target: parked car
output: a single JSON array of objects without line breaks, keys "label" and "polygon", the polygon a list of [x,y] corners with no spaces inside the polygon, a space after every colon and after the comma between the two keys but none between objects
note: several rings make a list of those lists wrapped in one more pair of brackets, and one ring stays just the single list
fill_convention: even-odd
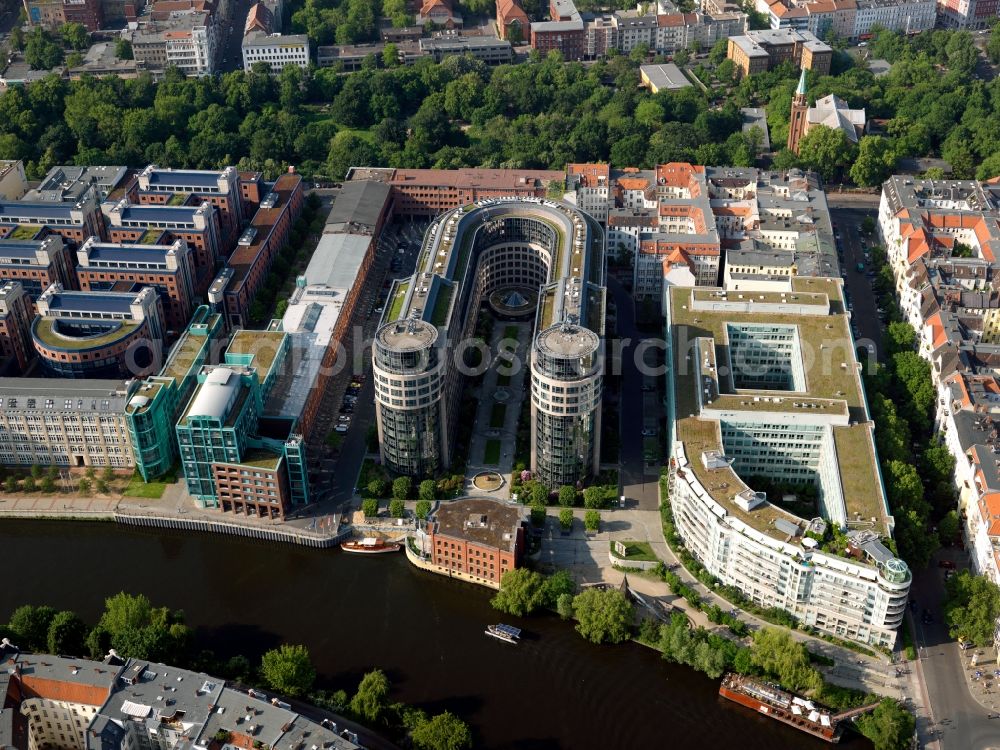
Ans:
[{"label": "parked car", "polygon": [[346,433],[348,430],[348,425],[344,424],[337,424],[335,428],[334,427],[335,432],[340,433]]},{"label": "parked car", "polygon": [[642,430],[642,436],[647,437],[652,437],[657,435],[658,433],[657,429],[653,428],[647,428]]}]

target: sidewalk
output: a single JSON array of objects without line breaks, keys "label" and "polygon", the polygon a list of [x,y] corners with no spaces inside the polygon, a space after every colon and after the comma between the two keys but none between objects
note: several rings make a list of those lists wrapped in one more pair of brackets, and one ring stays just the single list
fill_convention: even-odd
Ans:
[{"label": "sidewalk", "polygon": [[[998,661],[996,649],[992,647],[971,649],[961,652],[961,659],[962,669],[970,694],[980,705],[991,711],[997,711],[1000,707],[1000,665]],[[977,660],[974,666],[972,662],[973,656]]]}]

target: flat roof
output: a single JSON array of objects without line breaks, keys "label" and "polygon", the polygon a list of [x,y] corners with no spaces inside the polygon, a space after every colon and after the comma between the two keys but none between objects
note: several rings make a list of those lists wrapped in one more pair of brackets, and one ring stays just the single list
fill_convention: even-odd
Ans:
[{"label": "flat roof", "polygon": [[308,285],[324,285],[334,289],[348,289],[353,286],[369,249],[376,240],[372,236],[342,233],[326,233],[322,235],[303,275]]},{"label": "flat roof", "polygon": [[379,217],[391,195],[391,187],[382,182],[362,180],[353,180],[344,183],[331,208],[326,220],[327,226],[335,224],[356,225],[373,229],[376,225]]},{"label": "flat roof", "polygon": [[108,379],[12,378],[0,378],[0,406],[9,411],[16,409],[27,410],[36,409],[40,411],[58,410],[115,412],[122,411],[127,401],[131,381]]},{"label": "flat roof", "polygon": [[526,189],[555,180],[561,181],[565,179],[564,171],[547,170],[495,169],[461,168],[453,170],[423,169],[395,169],[390,179],[390,184],[435,186],[456,189],[472,188],[487,189]]},{"label": "flat roof", "polygon": [[89,259],[93,261],[150,263],[164,263],[167,255],[173,250],[172,246],[132,244],[124,245],[100,243],[89,244]]},{"label": "flat roof", "polygon": [[137,294],[124,294],[112,292],[87,292],[63,291],[48,296],[49,317],[70,317],[77,313],[131,314],[131,307],[137,298]]},{"label": "flat roof", "polygon": [[226,350],[226,354],[243,355],[251,355],[253,359],[251,366],[257,368],[262,379],[271,369],[282,345],[282,342],[287,334],[282,331],[268,331],[240,329],[234,333]]},{"label": "flat roof", "polygon": [[[886,513],[873,437],[848,319],[836,280],[828,278],[793,277],[791,293],[728,292],[724,299],[718,289],[672,288],[669,297],[671,347],[675,363],[670,373],[674,388],[675,435],[683,445],[690,471],[725,510],[759,531],[784,536],[774,525],[775,520],[804,521],[767,502],[748,512],[735,505],[734,496],[748,486],[730,466],[708,469],[702,464],[702,452],[724,451],[719,426],[723,412],[778,413],[807,421],[812,416],[824,418],[817,423],[830,423],[847,521],[874,519],[879,533],[887,532]],[[748,323],[794,327],[803,348],[805,390],[787,391],[745,388],[733,393],[728,383],[716,375],[728,361],[728,326]],[[724,391],[699,408],[699,394],[703,387],[701,369],[689,366],[692,351],[681,346],[714,341],[713,385]],[[819,306],[821,314],[805,314],[809,307]]]},{"label": "flat roof", "polygon": [[436,535],[442,535],[508,551],[514,551],[518,530],[524,518],[524,506],[487,498],[465,498],[459,500],[442,502],[432,518]]},{"label": "flat roof", "polygon": [[655,65],[643,65],[640,69],[643,76],[657,89],[675,90],[692,86],[692,84],[687,78],[679,67],[673,63]]}]

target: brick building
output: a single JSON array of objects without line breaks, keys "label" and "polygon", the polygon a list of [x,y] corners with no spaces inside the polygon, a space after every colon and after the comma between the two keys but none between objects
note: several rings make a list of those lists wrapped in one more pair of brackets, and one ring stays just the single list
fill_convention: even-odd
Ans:
[{"label": "brick building", "polygon": [[15,281],[7,281],[0,286],[0,355],[3,359],[0,370],[24,372],[35,355],[30,338],[30,327],[34,315],[31,300],[20,283]]},{"label": "brick building", "polygon": [[107,291],[127,288],[153,287],[161,298],[166,326],[170,330],[179,333],[187,326],[193,307],[193,263],[190,251],[184,239],[177,239],[170,245],[127,245],[98,242],[92,237],[77,252],[76,278],[81,291]]},{"label": "brick building", "polygon": [[565,60],[581,60],[586,56],[587,48],[587,37],[583,20],[570,20],[568,21],[556,21],[538,22],[531,24],[531,47],[544,55],[553,50],[559,51]]},{"label": "brick building", "polygon": [[501,39],[520,43],[530,40],[530,22],[527,15],[517,0],[496,0],[496,7],[497,29]]},{"label": "brick building", "polygon": [[16,240],[12,239],[0,240],[0,283],[17,280],[22,285],[32,302],[50,286],[57,283],[68,289],[75,288],[75,278],[70,254],[61,237],[55,234],[49,234],[41,239],[35,240]]},{"label": "brick building", "polygon": [[812,32],[784,28],[748,31],[745,35],[730,36],[728,42],[727,57],[733,61],[744,76],[766,71],[788,60],[805,70],[814,70],[823,75],[829,74],[832,57],[832,47],[819,40]]},{"label": "brick building", "polygon": [[[302,181],[300,175],[289,173],[279,177],[261,203],[249,226],[240,237],[235,250],[227,262],[227,270],[231,269],[224,294],[226,319],[231,327],[240,327],[244,325],[248,311],[281,249],[286,245],[290,230],[301,212],[304,199]],[[213,289],[218,295],[218,290],[214,284]]]},{"label": "brick building", "polygon": [[487,498],[467,498],[450,502],[444,502],[428,520],[427,527],[430,561],[441,573],[449,575],[455,574],[467,580],[498,589],[503,574],[519,566],[525,547],[523,507]]},{"label": "brick building", "polygon": [[0,238],[35,240],[51,233],[58,234],[68,243],[79,245],[91,236],[106,237],[104,224],[101,218],[97,199],[92,191],[88,191],[76,202],[53,202],[27,199],[16,201],[0,201]]}]

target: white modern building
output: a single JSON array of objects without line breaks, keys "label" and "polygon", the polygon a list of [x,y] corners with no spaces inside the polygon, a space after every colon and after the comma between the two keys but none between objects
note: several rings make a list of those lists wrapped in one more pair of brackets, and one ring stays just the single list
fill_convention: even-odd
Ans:
[{"label": "white modern building", "polygon": [[671,439],[668,495],[676,528],[690,552],[725,585],[734,586],[758,606],[784,608],[804,624],[838,637],[881,647],[892,647],[906,608],[911,576],[906,564],[890,551],[893,520],[885,499],[874,442],[839,279],[794,278],[787,293],[672,287],[665,293],[670,338],[667,363]]},{"label": "white modern building", "polygon": [[857,0],[857,5],[853,38],[864,38],[872,33],[873,26],[908,34],[912,34],[934,28],[937,18],[937,5],[935,0]]},{"label": "white modern building", "polygon": [[304,35],[263,34],[259,32],[251,32],[242,41],[242,51],[244,70],[249,70],[254,63],[265,62],[270,65],[272,72],[277,73],[287,65],[295,65],[304,69],[308,67],[310,59],[310,49],[308,37]]}]

